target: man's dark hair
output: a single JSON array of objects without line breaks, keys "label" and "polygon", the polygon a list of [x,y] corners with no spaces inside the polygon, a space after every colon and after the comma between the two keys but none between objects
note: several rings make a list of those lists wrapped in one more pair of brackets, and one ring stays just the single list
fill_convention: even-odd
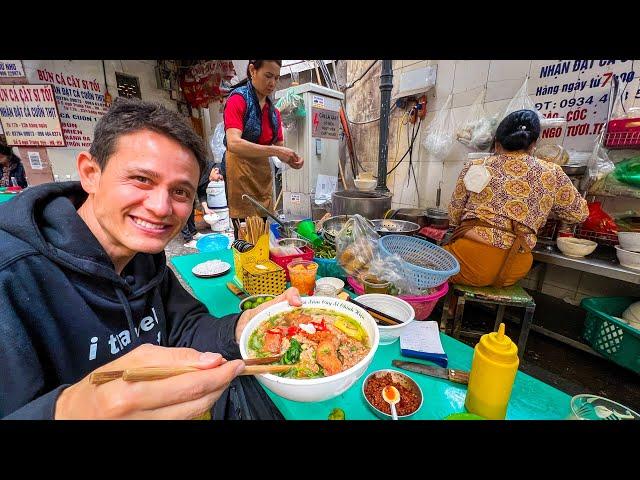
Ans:
[{"label": "man's dark hair", "polygon": [[115,152],[117,140],[121,136],[145,130],[149,130],[170,137],[186,148],[192,151],[197,160],[201,176],[207,165],[207,157],[206,148],[203,141],[181,115],[168,109],[162,105],[143,101],[135,98],[128,98],[118,97],[107,112],[97,123],[94,134],[94,138],[89,151],[96,160],[103,171],[110,156]]},{"label": "man's dark hair", "polygon": [[540,121],[537,113],[531,110],[519,110],[511,113],[502,120],[496,130],[495,140],[499,142],[506,151],[527,150],[531,144],[538,139],[541,130]]}]

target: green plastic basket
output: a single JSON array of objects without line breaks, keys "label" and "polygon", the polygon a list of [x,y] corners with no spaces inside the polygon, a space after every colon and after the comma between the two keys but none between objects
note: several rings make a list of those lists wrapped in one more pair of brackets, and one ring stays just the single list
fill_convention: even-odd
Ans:
[{"label": "green plastic basket", "polygon": [[581,305],[587,312],[583,334],[584,339],[590,344],[592,348],[610,360],[637,373],[640,373],[640,331],[618,320],[613,316],[620,317],[628,306],[640,299],[632,297],[596,297],[583,299]]}]

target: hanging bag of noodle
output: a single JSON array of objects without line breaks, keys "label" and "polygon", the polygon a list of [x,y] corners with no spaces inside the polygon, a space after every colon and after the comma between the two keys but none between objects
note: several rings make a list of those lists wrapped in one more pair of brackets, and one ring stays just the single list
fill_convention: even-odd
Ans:
[{"label": "hanging bag of noodle", "polygon": [[441,110],[436,115],[432,122],[428,125],[423,142],[423,144],[428,156],[433,160],[442,160],[450,153],[455,137],[455,126],[451,110],[452,94],[450,94]]},{"label": "hanging bag of noodle", "polygon": [[528,77],[526,77],[522,85],[518,91],[507,106],[502,116],[501,120],[511,113],[520,110],[532,110],[538,115],[541,125],[541,131],[551,125],[550,121],[548,120],[536,109],[535,104],[528,93]]},{"label": "hanging bag of noodle", "polygon": [[499,114],[489,115],[484,108],[484,101],[486,93],[486,86],[475,99],[466,118],[459,126],[456,133],[456,137],[459,142],[475,151],[488,151],[492,145],[495,134],[498,124],[498,118]]}]

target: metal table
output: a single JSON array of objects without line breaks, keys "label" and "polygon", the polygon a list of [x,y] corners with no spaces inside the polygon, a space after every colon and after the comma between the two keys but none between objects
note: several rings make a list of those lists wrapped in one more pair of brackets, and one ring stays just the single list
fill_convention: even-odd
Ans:
[{"label": "metal table", "polygon": [[532,253],[535,261],[543,262],[544,265],[541,278],[538,283],[538,288],[540,291],[546,270],[546,264],[550,264],[565,267],[627,282],[636,284],[640,284],[640,270],[635,270],[624,267],[619,264],[614,252],[613,255],[606,253],[595,253],[583,258],[575,258],[567,257],[554,247],[552,251],[545,248],[535,248]]},{"label": "metal table", "polygon": [[[541,262],[541,271],[536,290],[541,292],[548,264],[555,265],[614,279],[620,280],[638,285],[640,284],[640,270],[635,270],[624,267],[619,264],[615,253],[607,250],[598,252],[583,258],[574,258],[565,256],[554,245],[553,248],[537,246],[532,252],[534,261]],[[534,331],[599,357],[605,358],[585,344],[537,325],[532,324],[530,328]]]}]

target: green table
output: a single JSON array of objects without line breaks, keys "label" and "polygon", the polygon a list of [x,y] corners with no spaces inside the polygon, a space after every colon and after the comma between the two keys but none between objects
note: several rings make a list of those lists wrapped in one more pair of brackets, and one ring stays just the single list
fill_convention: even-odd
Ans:
[{"label": "green table", "polygon": [[[222,252],[193,254],[173,257],[171,261],[187,284],[192,288],[195,294],[209,309],[212,314],[219,317],[227,314],[239,312],[239,300],[226,287],[226,283],[232,280],[234,275],[232,254],[230,249]],[[332,409],[338,407],[345,411],[347,419],[378,419],[369,409],[362,397],[362,384],[366,375],[372,371],[391,367],[391,361],[396,358],[414,361],[418,360],[401,356],[399,342],[388,345],[380,345],[367,371],[351,388],[338,397],[323,402],[309,403],[289,401],[265,389],[286,419],[325,420]],[[513,389],[506,419],[563,419],[568,416],[570,396],[522,372],[518,372]],[[433,420],[442,419],[449,414],[465,411],[464,406],[466,387],[444,380],[404,371],[419,384],[424,394],[424,402],[420,411],[411,419]],[[449,359],[449,368],[470,370],[473,352],[472,348],[446,335],[441,333],[441,340]],[[231,271],[222,277],[207,279],[196,278],[190,270],[200,262],[217,259],[229,262],[232,267]]]},{"label": "green table", "polygon": [[16,194],[6,193],[0,192],[0,204],[6,202],[10,200],[16,196]]}]

